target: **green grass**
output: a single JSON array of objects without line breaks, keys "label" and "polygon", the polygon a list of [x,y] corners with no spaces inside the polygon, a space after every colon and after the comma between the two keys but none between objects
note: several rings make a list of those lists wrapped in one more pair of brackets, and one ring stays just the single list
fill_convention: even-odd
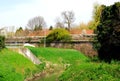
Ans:
[{"label": "green grass", "polygon": [[38,57],[42,59],[44,59],[53,63],[62,63],[66,64],[64,63],[68,64],[81,63],[79,62],[89,61],[89,59],[83,55],[83,54],[76,50],[70,49],[66,49],[52,48],[36,48],[28,47],[33,53],[34,54]]},{"label": "green grass", "polygon": [[[120,62],[111,61],[113,62],[110,64],[98,61],[99,62],[94,62],[83,54],[78,51],[71,49],[67,49],[49,48],[38,48],[28,47],[43,63],[39,65],[37,65],[33,64],[30,60],[19,54],[10,50],[6,49],[1,50],[0,53],[0,81],[25,81],[23,80],[27,77],[30,77],[35,73],[41,72],[44,69],[45,74],[48,74],[39,79],[38,81],[57,81],[55,80],[62,81],[120,81]],[[46,66],[45,68],[45,64],[46,62]]]},{"label": "green grass", "polygon": [[60,81],[120,81],[120,74],[119,76],[120,72],[120,65],[116,64],[118,65],[113,64],[99,63],[100,64],[92,63],[85,63],[83,64],[82,64],[74,66],[70,66],[59,78]]},{"label": "green grass", "polygon": [[[67,49],[51,48],[41,48],[37,47],[39,48],[28,47],[33,53],[34,54],[41,60],[45,62],[46,62],[46,64],[50,62],[50,67],[46,69],[48,69],[48,71],[46,73],[51,75],[49,76],[46,76],[39,80],[37,81],[57,81],[55,80],[59,78],[57,77],[61,75],[61,73],[60,71],[62,71],[66,69],[68,67],[72,65],[77,65],[84,62],[88,62],[91,60],[89,59],[81,53],[78,51],[71,49]],[[54,69],[53,74],[51,74],[50,73],[49,71],[51,68]],[[54,64],[57,64],[57,66],[54,66]],[[55,72],[56,74],[55,76],[54,74]]]},{"label": "green grass", "polygon": [[41,66],[39,64],[38,66],[33,64],[30,60],[21,55],[17,53],[7,49],[4,49],[0,51],[0,81],[25,81],[23,80],[27,77],[33,76],[32,75],[36,72],[41,70],[37,67]]},{"label": "green grass", "polygon": [[[102,62],[94,62],[92,61],[81,53],[75,50],[70,49],[66,49],[50,48],[35,48],[29,47],[30,50],[40,59],[46,61],[48,61],[54,64],[70,64],[59,77],[58,80],[61,81],[120,81],[120,67],[119,62],[114,62],[110,64]],[[51,78],[51,76],[49,77],[44,77],[43,81],[45,80],[46,81],[54,81],[57,79],[53,79],[53,78],[57,77],[53,75]],[[40,79],[39,81],[41,81]]]}]

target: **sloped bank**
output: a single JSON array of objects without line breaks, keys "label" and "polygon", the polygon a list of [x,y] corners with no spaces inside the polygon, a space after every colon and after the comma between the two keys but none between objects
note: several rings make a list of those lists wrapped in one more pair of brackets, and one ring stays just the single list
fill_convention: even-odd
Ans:
[{"label": "sloped bank", "polygon": [[39,77],[38,80],[32,80],[35,81],[60,81],[58,80],[60,75],[64,73],[64,71],[70,67],[70,66],[74,66],[75,65],[83,62],[89,60],[88,58],[83,55],[83,54],[76,50],[70,49],[66,49],[50,48],[39,48],[41,47],[35,48],[29,47],[29,48],[40,60],[41,58],[43,62],[44,61],[46,64],[45,68],[43,72],[45,73],[41,74],[43,75]]},{"label": "sloped bank", "polygon": [[22,55],[14,51],[10,50],[6,48],[0,51],[0,59],[1,57],[0,62],[0,81],[24,81],[25,78],[33,76],[34,74],[42,71],[44,66],[44,65],[41,64],[37,65],[36,65],[28,59]]},{"label": "sloped bank", "polygon": [[[27,48],[24,47],[20,48],[9,48],[12,50],[17,52],[22,55],[26,58],[30,60],[30,61],[36,65],[37,65],[38,69],[44,69],[45,63],[42,63],[31,51]],[[45,74],[45,72],[41,70],[42,71],[32,74],[32,76],[25,78],[25,80],[23,81],[32,81],[36,79],[44,74]]]}]

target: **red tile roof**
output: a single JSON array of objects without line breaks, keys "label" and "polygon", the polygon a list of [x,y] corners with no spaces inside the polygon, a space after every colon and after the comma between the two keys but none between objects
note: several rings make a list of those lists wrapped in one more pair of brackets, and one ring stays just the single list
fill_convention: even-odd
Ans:
[{"label": "red tile roof", "polygon": [[[44,36],[46,32],[46,36],[47,35],[52,31],[50,30],[45,30],[47,31],[41,30],[37,30],[39,31],[34,31],[29,33],[28,36]],[[71,31],[70,29],[70,34],[80,34],[84,31],[83,30],[77,29],[72,29]],[[93,34],[94,33],[93,30],[85,30],[86,32],[86,34]]]},{"label": "red tile roof", "polygon": [[[72,29],[70,32],[70,34],[81,34],[83,31],[84,30],[76,29]],[[92,30],[85,30],[86,32],[86,34],[93,34],[95,32]]]},{"label": "red tile roof", "polygon": [[46,34],[47,36],[50,32],[50,30],[44,30],[46,31],[42,30],[37,30],[39,31],[34,31],[29,33],[28,36],[44,36]]}]

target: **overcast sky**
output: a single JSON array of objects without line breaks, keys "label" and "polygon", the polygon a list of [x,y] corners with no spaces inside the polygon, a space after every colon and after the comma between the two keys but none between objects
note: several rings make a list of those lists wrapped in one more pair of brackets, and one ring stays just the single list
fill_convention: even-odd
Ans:
[{"label": "overcast sky", "polygon": [[21,27],[19,26],[25,27],[27,24],[28,20],[32,18],[37,16],[41,16],[44,17],[44,18],[46,22],[48,27],[51,25],[55,26],[54,25],[55,23],[55,19],[60,16],[62,11],[66,11],[70,10],[74,11],[76,19],[75,23],[78,24],[81,22],[87,22],[92,19],[93,4],[97,2],[97,3],[101,4],[110,5],[114,3],[115,2],[116,2],[120,1],[120,0],[0,0],[0,28],[6,26],[10,26]]}]

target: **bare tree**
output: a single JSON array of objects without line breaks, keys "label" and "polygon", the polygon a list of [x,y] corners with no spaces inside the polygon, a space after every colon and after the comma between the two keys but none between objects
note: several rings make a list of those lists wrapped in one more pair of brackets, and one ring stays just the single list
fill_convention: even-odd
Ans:
[{"label": "bare tree", "polygon": [[24,30],[24,36],[27,36],[30,32],[30,30],[26,27]]},{"label": "bare tree", "polygon": [[46,26],[46,24],[43,17],[42,16],[38,16],[36,17],[35,17],[29,20],[27,25],[29,28],[29,29],[33,30],[37,29],[41,29]]},{"label": "bare tree", "polygon": [[60,28],[64,28],[64,24],[59,17],[57,19],[56,17],[55,23],[56,21],[55,27]]},{"label": "bare tree", "polygon": [[63,13],[61,14],[63,18],[64,23],[67,24],[68,30],[72,29],[71,28],[71,25],[74,21],[75,20],[75,16],[73,11],[63,11],[65,12],[61,12]]}]

